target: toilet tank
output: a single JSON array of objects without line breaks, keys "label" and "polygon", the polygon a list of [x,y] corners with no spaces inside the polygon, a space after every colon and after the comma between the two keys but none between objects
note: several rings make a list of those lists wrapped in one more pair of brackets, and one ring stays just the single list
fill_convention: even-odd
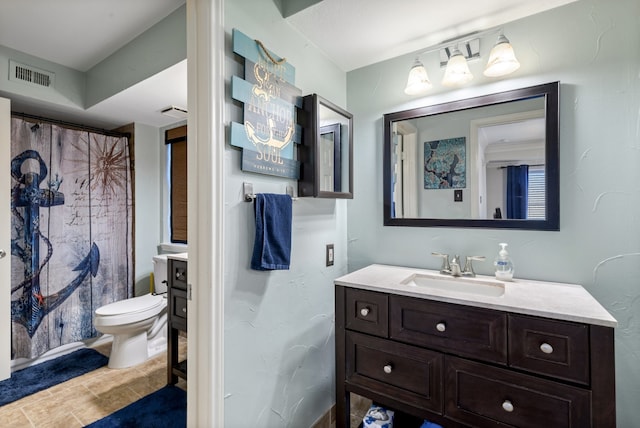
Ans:
[{"label": "toilet tank", "polygon": [[154,273],[154,287],[155,293],[159,293],[158,294],[167,292],[167,255],[157,255],[153,257]]}]

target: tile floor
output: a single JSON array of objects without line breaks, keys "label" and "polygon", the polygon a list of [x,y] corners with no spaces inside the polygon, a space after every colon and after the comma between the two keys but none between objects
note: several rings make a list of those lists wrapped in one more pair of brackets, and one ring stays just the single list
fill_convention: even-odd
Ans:
[{"label": "tile floor", "polygon": [[350,414],[350,427],[355,428],[359,427],[362,422],[364,417],[371,406],[372,400],[362,397],[356,394],[351,393],[350,398],[351,405]]},{"label": "tile floor", "polygon": [[[104,367],[1,407],[0,408],[0,427],[25,428],[71,428],[84,426],[104,417],[149,394],[166,385],[166,354],[164,353],[134,368],[114,370]],[[180,337],[179,353],[181,359],[186,357],[186,337]],[[95,349],[108,356],[110,349],[110,343]],[[186,390],[186,382],[181,379],[177,385]]]},{"label": "tile floor", "polygon": [[[82,427],[102,418],[155,391],[166,385],[166,355],[162,354],[151,359],[145,364],[128,369],[110,370],[106,366],[48,389],[0,407],[0,427],[23,428],[67,428]],[[371,405],[371,400],[351,394],[351,428],[358,427],[364,415]],[[335,414],[331,412],[313,428],[335,428]],[[179,347],[180,359],[186,358],[187,339],[181,336]],[[95,348],[108,357],[111,344]],[[186,382],[180,379],[177,385],[186,390]]]}]

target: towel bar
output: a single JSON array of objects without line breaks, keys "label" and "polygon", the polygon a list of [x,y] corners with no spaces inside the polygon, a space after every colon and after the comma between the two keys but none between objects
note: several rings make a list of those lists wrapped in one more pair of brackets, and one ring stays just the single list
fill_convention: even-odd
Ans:
[{"label": "towel bar", "polygon": [[[244,182],[243,185],[244,202],[252,202],[256,199],[256,195],[253,191],[253,183]],[[286,193],[291,197],[293,201],[297,200],[298,198],[293,196],[293,186],[286,186]]]}]

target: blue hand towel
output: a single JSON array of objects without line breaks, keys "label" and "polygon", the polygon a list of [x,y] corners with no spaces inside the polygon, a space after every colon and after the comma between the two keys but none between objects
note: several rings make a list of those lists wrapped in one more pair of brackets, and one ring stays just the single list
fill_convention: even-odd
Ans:
[{"label": "blue hand towel", "polygon": [[251,268],[255,270],[288,270],[290,264],[292,217],[292,200],[290,196],[285,194],[256,194],[255,207],[256,228],[254,246],[251,263]]}]

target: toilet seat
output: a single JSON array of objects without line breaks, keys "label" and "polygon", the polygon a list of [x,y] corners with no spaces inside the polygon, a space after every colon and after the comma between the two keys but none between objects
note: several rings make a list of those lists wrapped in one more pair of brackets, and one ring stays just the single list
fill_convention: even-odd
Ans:
[{"label": "toilet seat", "polygon": [[141,296],[114,302],[101,307],[95,310],[95,326],[109,326],[124,325],[147,319],[155,316],[161,312],[166,306],[166,298],[160,295],[153,295],[149,294]]}]

